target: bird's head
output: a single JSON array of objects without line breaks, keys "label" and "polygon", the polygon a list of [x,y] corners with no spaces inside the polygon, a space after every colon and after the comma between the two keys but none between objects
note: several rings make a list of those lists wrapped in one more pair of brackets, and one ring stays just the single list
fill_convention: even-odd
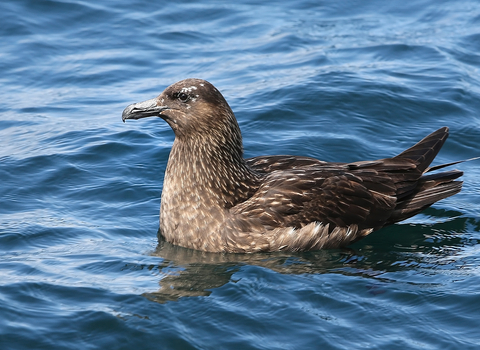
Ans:
[{"label": "bird's head", "polygon": [[137,119],[154,116],[164,119],[174,131],[177,138],[194,138],[212,136],[216,139],[232,139],[231,141],[238,142],[238,136],[241,140],[239,127],[232,111],[222,94],[209,82],[199,79],[186,79],[173,84],[166,88],[158,97],[142,102],[132,104],[126,107],[122,115],[122,120]]}]

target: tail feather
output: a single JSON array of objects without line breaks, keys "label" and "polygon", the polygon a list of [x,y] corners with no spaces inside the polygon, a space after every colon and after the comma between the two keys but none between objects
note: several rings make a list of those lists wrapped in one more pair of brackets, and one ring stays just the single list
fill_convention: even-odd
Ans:
[{"label": "tail feather", "polygon": [[454,180],[463,175],[463,171],[458,170],[454,169],[456,170],[445,171],[445,172],[429,174],[427,175],[423,175],[421,178],[422,182],[427,183],[430,181],[437,181],[437,185],[440,182],[444,183],[447,182]]},{"label": "tail feather", "polygon": [[463,162],[461,161],[429,167],[431,163],[434,159],[447,139],[449,131],[448,127],[443,127],[432,133],[413,146],[393,158],[394,159],[408,159],[415,164],[420,176],[417,180],[410,192],[406,191],[403,196],[398,196],[398,202],[389,220],[389,224],[404,220],[419,213],[433,204],[438,201],[459,193],[461,190],[463,182],[455,180],[463,175],[463,171],[455,170],[433,173],[430,172],[437,170]]},{"label": "tail feather", "polygon": [[438,201],[459,193],[461,190],[463,182],[461,181],[444,180],[449,182],[439,184],[435,184],[435,186],[427,188],[418,192],[413,196],[398,203],[389,220],[389,223],[395,223],[406,219],[419,213],[433,204]]}]

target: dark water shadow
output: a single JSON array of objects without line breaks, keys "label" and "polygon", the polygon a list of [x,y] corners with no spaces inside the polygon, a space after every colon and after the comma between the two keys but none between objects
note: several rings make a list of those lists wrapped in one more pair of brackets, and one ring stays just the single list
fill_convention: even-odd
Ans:
[{"label": "dark water shadow", "polygon": [[368,237],[346,249],[325,250],[298,253],[286,252],[248,254],[225,254],[201,252],[173,245],[167,242],[159,235],[159,242],[152,255],[163,258],[162,263],[157,266],[150,266],[150,269],[157,269],[161,278],[159,282],[160,287],[158,291],[143,294],[150,300],[161,303],[177,300],[184,297],[209,296],[214,289],[234,280],[233,275],[245,265],[258,266],[283,274],[317,274],[334,273],[361,276],[372,279],[373,293],[377,284],[389,281],[384,275],[389,272],[417,269],[421,270],[456,269],[459,263],[458,258],[466,247],[477,244],[471,240],[466,233],[480,230],[480,221],[470,218],[462,217],[457,212],[429,209],[428,213],[431,221],[439,223],[427,224],[412,224],[394,225],[374,233]]}]

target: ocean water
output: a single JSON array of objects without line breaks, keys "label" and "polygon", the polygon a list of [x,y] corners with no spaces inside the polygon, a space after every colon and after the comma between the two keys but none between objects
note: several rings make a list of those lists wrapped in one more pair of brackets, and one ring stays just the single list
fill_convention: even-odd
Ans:
[{"label": "ocean water", "polygon": [[121,112],[126,105],[154,97],[170,84],[189,77],[208,79],[225,95],[236,115],[243,133],[245,157],[268,154],[306,155],[329,161],[354,161],[394,156],[439,127],[450,126],[451,135],[434,164],[480,156],[480,2],[472,0],[353,1],[238,1],[230,4],[219,1],[152,2],[148,1],[8,0],[0,2],[0,90],[2,94],[0,116],[0,349],[479,349],[480,341],[480,160],[455,165],[465,172],[463,192],[438,203],[418,216],[376,232],[346,249],[310,252],[239,255],[206,254],[170,245],[157,238],[162,180],[174,134],[160,118],[121,123]]}]

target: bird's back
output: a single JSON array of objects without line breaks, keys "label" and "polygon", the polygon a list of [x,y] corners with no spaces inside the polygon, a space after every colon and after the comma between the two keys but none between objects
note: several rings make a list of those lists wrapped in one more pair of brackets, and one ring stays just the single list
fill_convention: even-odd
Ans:
[{"label": "bird's back", "polygon": [[[456,170],[427,175],[429,165],[435,157],[448,136],[448,129],[442,127],[396,157],[377,160],[351,163],[329,163],[306,157],[284,156],[266,156],[247,159],[246,163],[256,171],[267,175],[255,194],[247,200],[238,204],[230,210],[241,221],[250,220],[260,224],[260,230],[271,231],[289,228],[294,230],[296,244],[304,249],[311,249],[302,242],[302,229],[314,224],[322,227],[322,232],[327,235],[339,230],[352,236],[348,239],[337,240],[339,246],[346,245],[383,226],[404,220],[420,212],[437,201],[448,197],[460,191],[462,182],[454,180],[463,174]],[[303,232],[305,240],[312,241],[310,235]],[[284,249],[300,250],[298,247],[289,246]],[[326,240],[327,247],[336,246]]]}]

